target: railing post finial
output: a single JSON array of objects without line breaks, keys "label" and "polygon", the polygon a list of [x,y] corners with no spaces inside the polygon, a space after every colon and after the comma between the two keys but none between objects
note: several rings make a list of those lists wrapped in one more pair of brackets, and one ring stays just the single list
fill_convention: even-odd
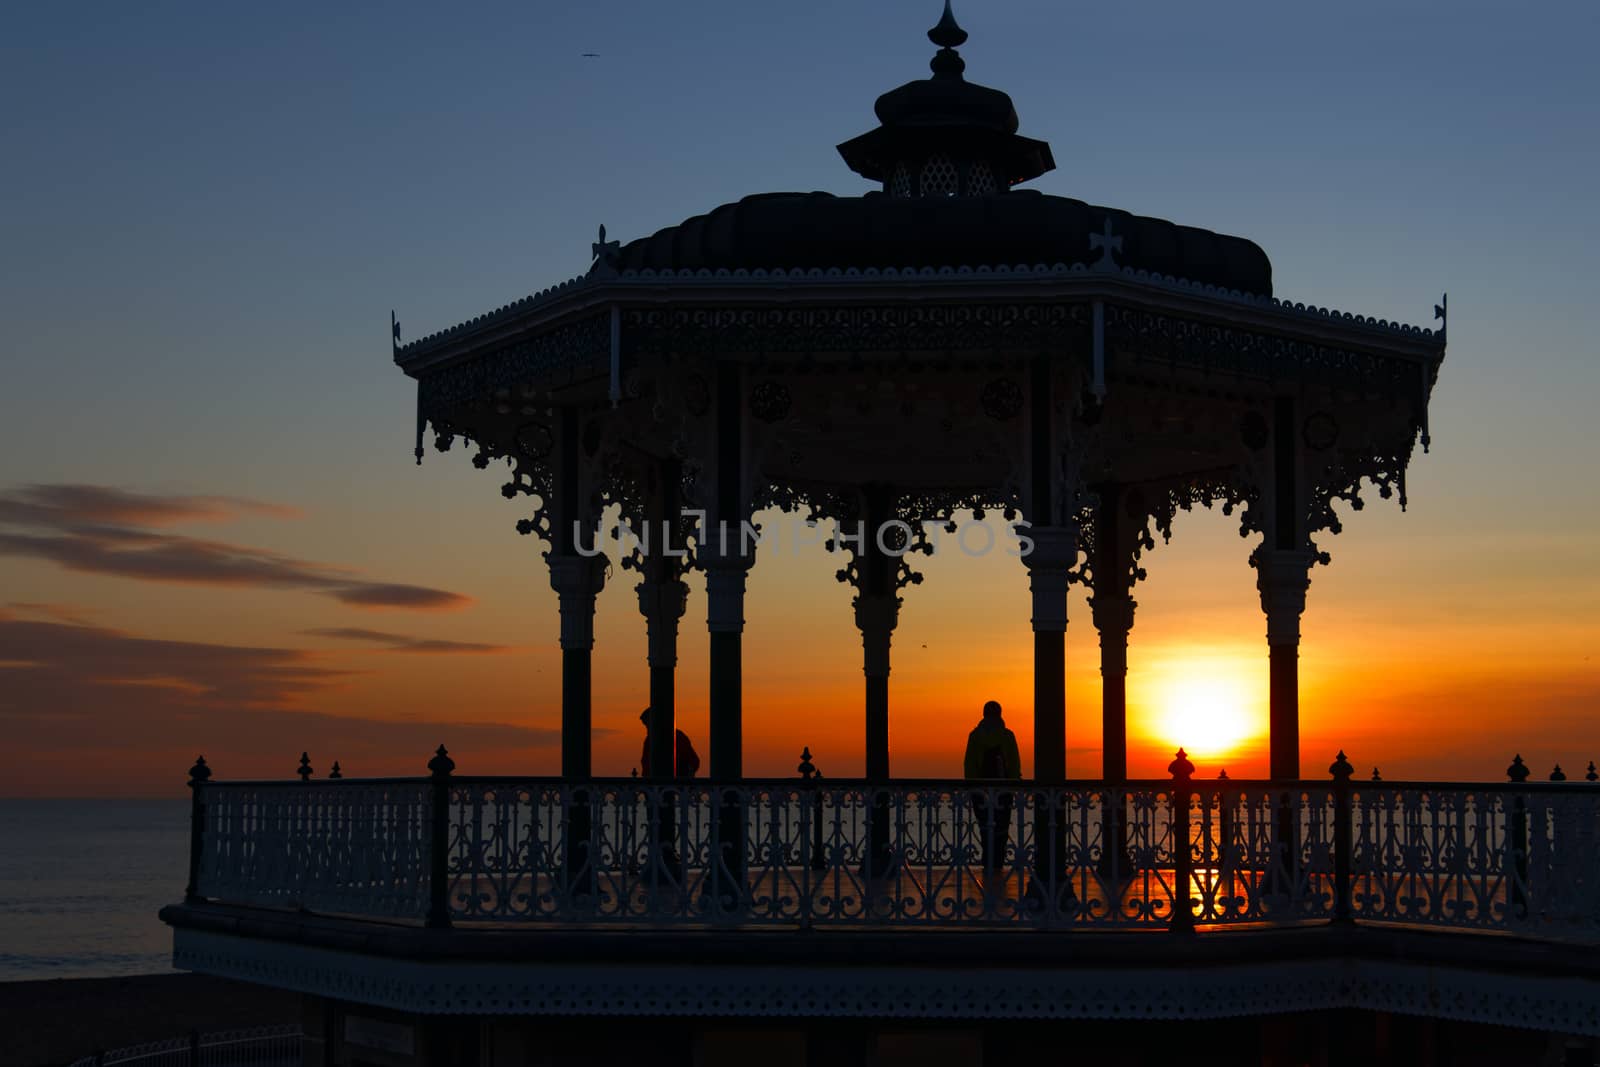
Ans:
[{"label": "railing post finial", "polygon": [[1225,768],[1224,768],[1219,771],[1218,779],[1224,781],[1229,780],[1229,777]]},{"label": "railing post finial", "polygon": [[189,779],[188,784],[191,788],[210,779],[212,775],[212,771],[206,763],[204,756],[200,755],[189,771]]},{"label": "railing post finial", "polygon": [[313,770],[310,762],[308,753],[303,751],[300,760],[299,766],[297,772],[303,783],[309,781],[313,774]]},{"label": "railing post finial", "polygon": [[428,762],[427,767],[434,779],[448,778],[455,768],[455,762],[449,756],[445,746],[440,743],[432,759]]},{"label": "railing post finial", "polygon": [[1176,781],[1189,782],[1192,778],[1196,767],[1188,758],[1184,749],[1180,747],[1175,758],[1169,765],[1168,770]]},{"label": "railing post finial", "polygon": [[1588,765],[1587,773],[1585,777],[1587,781],[1592,782],[1600,781],[1600,772],[1597,771],[1595,762],[1591,760]]},{"label": "railing post finial", "polygon": [[1549,781],[1556,782],[1562,782],[1568,779],[1558,762],[1549,776]]},{"label": "railing post finial", "polygon": [[1377,782],[1382,781],[1378,767],[1374,766],[1371,778],[1372,781]]},{"label": "railing post finial", "polygon": [[816,768],[812,760],[812,756],[807,745],[802,750],[801,762],[796,768],[802,779],[809,781],[816,773]]},{"label": "railing post finial", "polygon": [[1527,780],[1531,773],[1524,763],[1521,755],[1516,754],[1512,763],[1507,769],[1506,773],[1509,780],[1514,783],[1521,783]]},{"label": "railing post finial", "polygon": [[332,765],[332,769],[328,775],[329,779],[340,779],[343,777],[341,767],[339,761],[335,760]]},{"label": "railing post finial", "polygon": [[1348,760],[1342,749],[1338,753],[1336,759],[1329,767],[1329,772],[1338,782],[1348,783],[1354,773],[1354,767]]}]

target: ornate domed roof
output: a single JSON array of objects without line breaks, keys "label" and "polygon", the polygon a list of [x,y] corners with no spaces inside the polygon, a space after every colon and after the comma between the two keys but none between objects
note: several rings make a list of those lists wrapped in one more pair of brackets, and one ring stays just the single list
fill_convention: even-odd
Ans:
[{"label": "ornate domed roof", "polygon": [[837,197],[827,193],[770,193],[746,197],[624,245],[614,264],[619,269],[907,268],[1092,263],[1101,258],[1091,238],[1103,235],[1107,223],[1120,244],[1114,263],[1260,295],[1272,294],[1271,261],[1255,242],[1030,190],[979,198],[904,199],[873,192],[861,197]]},{"label": "ornate domed roof", "polygon": [[954,49],[967,40],[946,2],[942,20],[927,36],[941,48],[930,63],[934,77],[902,85],[878,98],[875,109],[882,126],[838,146],[850,168],[885,187],[860,197],[838,197],[825,193],[772,193],[749,196],[627,244],[607,264],[625,270],[963,267],[1090,263],[1131,267],[1260,295],[1272,294],[1271,266],[1264,252],[1251,241],[1011,186],[1055,167],[1048,144],[1017,135],[1018,118],[1009,95],[964,80],[965,63]]}]

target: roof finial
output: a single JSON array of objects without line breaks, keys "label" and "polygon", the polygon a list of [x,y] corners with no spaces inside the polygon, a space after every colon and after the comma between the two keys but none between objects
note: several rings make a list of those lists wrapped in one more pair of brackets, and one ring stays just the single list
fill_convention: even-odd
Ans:
[{"label": "roof finial", "polygon": [[954,50],[966,42],[969,34],[957,24],[953,14],[950,0],[946,0],[940,22],[926,34],[930,40],[941,49],[930,62],[930,67],[936,76],[951,76],[959,78],[965,69],[965,63]]}]

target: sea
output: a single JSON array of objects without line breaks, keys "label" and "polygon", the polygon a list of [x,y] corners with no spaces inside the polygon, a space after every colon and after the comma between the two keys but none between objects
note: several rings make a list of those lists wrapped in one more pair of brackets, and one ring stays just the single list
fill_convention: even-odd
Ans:
[{"label": "sea", "polygon": [[187,799],[0,799],[0,981],[127,976],[171,972],[171,931],[156,916],[161,907],[181,900],[187,873],[189,804]]}]

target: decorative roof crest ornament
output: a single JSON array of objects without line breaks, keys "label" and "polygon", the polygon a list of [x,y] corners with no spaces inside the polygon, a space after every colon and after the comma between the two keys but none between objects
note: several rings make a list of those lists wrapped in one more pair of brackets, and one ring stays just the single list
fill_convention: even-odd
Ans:
[{"label": "decorative roof crest ornament", "polygon": [[927,33],[929,40],[941,48],[930,63],[930,68],[937,77],[960,77],[965,69],[964,61],[955,50],[967,41],[969,35],[959,25],[954,18],[950,0],[945,0],[942,16],[938,24]]},{"label": "decorative roof crest ornament", "polygon": [[606,241],[606,228],[602,223],[598,229],[598,239],[591,247],[593,259],[591,271],[606,274],[615,274],[621,246],[619,241]]},{"label": "decorative roof crest ornament", "polygon": [[1089,235],[1089,243],[1091,250],[1101,250],[1101,257],[1091,265],[1091,269],[1112,271],[1121,269],[1113,258],[1113,253],[1121,253],[1123,245],[1123,237],[1113,233],[1111,217],[1105,216],[1103,233],[1093,233]]},{"label": "decorative roof crest ornament", "polygon": [[926,35],[939,49],[930,62],[932,78],[907,83],[880,96],[873,107],[881,126],[837,146],[848,167],[868,180],[882,183],[884,192],[895,198],[987,197],[1001,193],[1056,167],[1047,143],[1018,135],[1019,122],[1011,98],[1002,91],[970,82],[963,77],[967,65],[955,49],[969,40],[967,32],[956,22],[950,3],[946,0],[940,20]]}]

